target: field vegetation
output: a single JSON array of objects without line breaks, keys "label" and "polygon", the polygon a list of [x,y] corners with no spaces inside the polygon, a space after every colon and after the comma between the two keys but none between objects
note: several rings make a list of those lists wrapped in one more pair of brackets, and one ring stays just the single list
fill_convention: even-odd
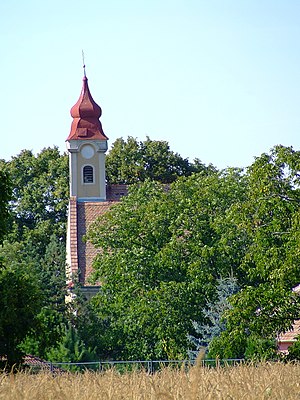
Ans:
[{"label": "field vegetation", "polygon": [[189,370],[166,368],[154,374],[150,375],[145,372],[135,372],[120,374],[114,370],[110,370],[103,373],[95,372],[73,373],[64,373],[60,375],[52,375],[48,373],[31,374],[27,372],[4,374],[0,377],[0,399],[11,400],[44,400],[63,400],[124,399],[130,400],[155,399],[182,399],[187,400],[194,399],[273,399],[300,399],[300,365],[296,363],[262,363],[258,365],[241,365],[233,367],[207,368],[197,364]]}]

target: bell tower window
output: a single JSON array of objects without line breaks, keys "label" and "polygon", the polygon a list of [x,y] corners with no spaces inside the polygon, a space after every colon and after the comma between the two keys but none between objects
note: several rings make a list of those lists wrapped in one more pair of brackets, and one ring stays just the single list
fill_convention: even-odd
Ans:
[{"label": "bell tower window", "polygon": [[92,166],[88,165],[87,165],[83,167],[83,183],[88,184],[93,184],[94,182],[94,170]]}]

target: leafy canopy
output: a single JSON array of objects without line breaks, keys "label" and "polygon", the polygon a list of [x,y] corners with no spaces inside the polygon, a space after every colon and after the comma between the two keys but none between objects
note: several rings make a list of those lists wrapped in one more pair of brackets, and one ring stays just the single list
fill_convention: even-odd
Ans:
[{"label": "leafy canopy", "polygon": [[7,172],[3,169],[1,163],[0,166],[0,242],[1,244],[4,238],[7,234],[9,229],[9,201],[11,198],[11,181]]},{"label": "leafy canopy", "polygon": [[174,182],[168,189],[163,185],[150,181],[131,187],[129,195],[119,204],[114,206],[111,211],[100,217],[91,230],[88,237],[101,251],[94,264],[95,270],[94,279],[102,282],[101,292],[92,300],[96,312],[105,325],[102,333],[104,341],[110,350],[110,356],[126,359],[146,358],[150,359],[181,358],[186,355],[188,344],[187,334],[193,330],[192,320],[202,321],[203,317],[202,309],[213,296],[217,278],[229,274],[233,267],[232,263],[233,255],[231,249],[223,245],[223,218],[230,206],[243,197],[244,189],[243,175],[237,170],[228,170],[223,173],[197,174]]},{"label": "leafy canopy", "polygon": [[[29,352],[43,357],[46,350],[60,339],[61,333],[61,325],[65,318],[65,257],[66,213],[68,201],[68,159],[66,155],[61,155],[56,147],[44,149],[35,156],[31,151],[25,150],[8,161],[0,160],[1,171],[11,179],[12,196],[6,206],[6,211],[9,215],[10,228],[0,249],[0,255],[3,265],[3,273],[10,274],[7,283],[13,285],[12,279],[16,279],[16,286],[18,286],[24,273],[28,274],[28,269],[24,270],[24,266],[30,266],[30,279],[24,278],[22,289],[18,293],[20,301],[27,296],[30,300],[31,293],[37,297],[32,305],[29,301],[28,312],[34,309],[34,319],[28,314],[24,313],[24,318],[27,316],[32,323],[29,327],[20,331],[24,340],[22,346],[18,341],[18,353]],[[14,302],[7,303],[7,309],[14,316]],[[11,288],[10,294],[12,298],[15,291]],[[23,313],[21,306],[19,313]],[[22,321],[23,315],[18,318]],[[5,181],[1,180],[2,186]]]},{"label": "leafy canopy", "polygon": [[243,278],[241,291],[231,298],[232,309],[225,314],[227,329],[214,344],[214,354],[218,354],[222,357],[242,356],[246,354],[250,357],[270,356],[270,352],[275,354],[275,339],[279,333],[286,331],[291,328],[293,320],[299,318],[300,298],[292,289],[300,283],[299,256],[300,188],[299,184],[300,152],[287,147],[277,146],[268,154],[263,154],[247,169],[247,178],[248,182],[246,200],[235,207],[230,217],[236,228],[235,240],[242,246],[240,238],[247,237],[247,245],[245,253],[240,262],[240,268]]},{"label": "leafy canopy", "polygon": [[148,137],[143,141],[138,141],[134,138],[129,136],[126,141],[122,138],[117,139],[113,144],[106,158],[106,173],[108,184],[132,184],[138,182],[143,182],[148,179],[164,183],[171,183],[181,176],[189,176],[194,172],[207,172],[216,171],[212,165],[206,166],[198,159],[191,163],[186,159],[182,158],[179,154],[170,150],[169,144],[165,141],[158,141],[152,140]]}]

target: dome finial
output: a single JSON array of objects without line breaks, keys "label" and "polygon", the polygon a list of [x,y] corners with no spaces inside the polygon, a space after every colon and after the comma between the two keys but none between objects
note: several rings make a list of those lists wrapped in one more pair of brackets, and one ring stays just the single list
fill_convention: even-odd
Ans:
[{"label": "dome finial", "polygon": [[85,65],[84,52],[82,49],[82,58],[83,64],[84,76],[86,79],[86,70],[85,67],[86,69]]}]

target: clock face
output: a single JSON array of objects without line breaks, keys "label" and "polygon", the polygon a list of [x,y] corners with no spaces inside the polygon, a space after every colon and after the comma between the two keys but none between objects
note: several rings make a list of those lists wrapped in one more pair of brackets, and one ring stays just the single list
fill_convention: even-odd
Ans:
[{"label": "clock face", "polygon": [[95,153],[95,151],[93,147],[94,146],[89,145],[85,145],[81,150],[82,157],[86,159],[89,159],[93,157]]}]

